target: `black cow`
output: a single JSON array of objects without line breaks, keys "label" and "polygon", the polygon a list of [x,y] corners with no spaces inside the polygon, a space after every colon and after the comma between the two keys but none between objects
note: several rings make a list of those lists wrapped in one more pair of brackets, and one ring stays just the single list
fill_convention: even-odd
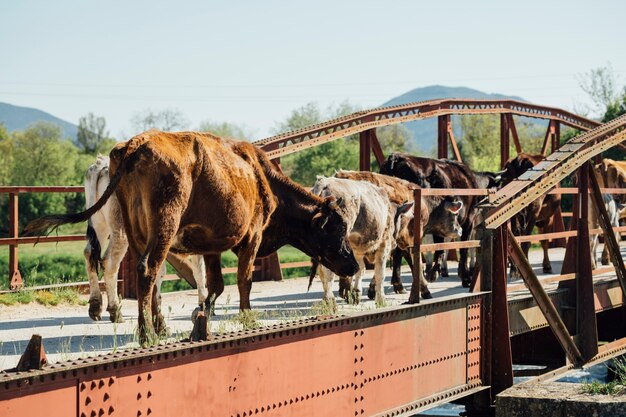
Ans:
[{"label": "black cow", "polygon": [[[464,164],[459,162],[445,159],[436,159],[414,156],[404,153],[392,153],[381,166],[380,173],[401,178],[419,185],[423,188],[479,188],[475,174]],[[458,220],[462,228],[461,240],[468,240],[472,230],[474,211],[474,207],[479,200],[478,196],[463,196],[459,198],[463,203],[463,208],[460,213]],[[471,283],[471,275],[467,263],[467,249],[460,249],[459,276],[464,287],[469,287]],[[439,259],[443,251],[437,251],[435,255],[434,265],[428,275],[428,280],[433,280],[439,269]],[[394,266],[401,261],[401,253],[395,252],[393,258]],[[435,243],[443,242],[443,236],[433,235]]]}]

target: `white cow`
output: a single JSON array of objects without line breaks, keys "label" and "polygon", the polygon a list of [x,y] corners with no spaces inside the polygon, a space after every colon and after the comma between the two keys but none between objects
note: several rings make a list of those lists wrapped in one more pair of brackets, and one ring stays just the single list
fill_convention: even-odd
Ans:
[{"label": "white cow", "polygon": [[[390,202],[388,194],[384,189],[367,182],[330,177],[318,177],[312,192],[323,197],[335,196],[340,203],[338,210],[346,221],[348,228],[348,240],[359,265],[359,270],[353,278],[351,291],[355,301],[359,300],[361,291],[362,277],[365,270],[365,259],[374,264],[374,283],[376,290],[376,301],[378,305],[384,303],[384,295],[382,289],[385,267],[391,251],[395,247],[394,230],[394,217],[395,211]],[[324,289],[324,299],[330,301],[334,306],[335,299],[331,288],[335,275],[332,271],[320,265],[319,273]]]},{"label": "white cow", "polygon": [[[103,270],[103,278],[107,295],[107,308],[112,322],[123,322],[117,288],[117,276],[121,262],[128,248],[128,243],[124,228],[120,207],[117,197],[113,194],[101,210],[95,213],[88,222],[87,241],[84,251],[90,288],[89,315],[93,320],[101,320],[102,304],[102,296],[98,282],[98,271],[101,266]],[[85,195],[87,208],[91,207],[103,194],[109,183],[109,158],[99,155],[95,163],[88,168],[85,178]],[[190,281],[189,275],[193,274],[193,281],[198,290],[199,305],[203,306],[208,296],[205,277],[205,266],[202,256],[192,256],[192,271],[181,271],[185,266],[185,260],[170,253],[167,259]],[[155,295],[156,301],[160,301],[160,286],[165,270],[164,263],[157,280]],[[108,237],[109,242],[101,259],[101,250]]]}]

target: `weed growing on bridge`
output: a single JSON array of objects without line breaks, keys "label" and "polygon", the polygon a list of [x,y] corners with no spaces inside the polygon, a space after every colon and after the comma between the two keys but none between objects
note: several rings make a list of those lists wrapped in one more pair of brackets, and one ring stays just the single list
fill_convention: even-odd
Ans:
[{"label": "weed growing on bridge", "polygon": [[0,305],[28,304],[34,301],[45,306],[55,306],[63,303],[73,305],[86,305],[87,301],[82,299],[76,290],[68,288],[59,288],[61,289],[43,290],[36,291],[24,290],[10,293],[0,294]]},{"label": "weed growing on bridge", "polygon": [[261,327],[261,321],[260,323],[261,316],[261,312],[253,310],[245,310],[240,312],[237,316],[234,317],[234,320],[243,326],[243,330],[249,330],[256,329]]},{"label": "weed growing on bridge", "polygon": [[615,376],[614,380],[608,383],[604,383],[594,380],[590,382],[586,382],[582,384],[582,392],[594,395],[602,394],[605,395],[615,395],[623,393],[626,389],[626,359],[619,358],[614,360],[612,365],[609,365],[610,370],[612,370]]}]

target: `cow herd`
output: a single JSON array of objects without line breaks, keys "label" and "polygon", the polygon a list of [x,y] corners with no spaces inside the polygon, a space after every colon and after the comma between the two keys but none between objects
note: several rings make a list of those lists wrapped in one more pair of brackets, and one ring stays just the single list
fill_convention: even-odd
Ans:
[{"label": "cow herd", "polygon": [[[89,316],[95,320],[101,319],[102,299],[98,284],[98,270],[102,268],[107,294],[107,310],[112,321],[122,321],[115,277],[127,248],[137,260],[140,341],[145,344],[152,336],[166,330],[160,309],[159,288],[166,258],[198,291],[198,305],[204,310],[225,289],[221,268],[221,253],[230,249],[238,256],[237,279],[241,310],[249,309],[254,258],[268,255],[285,245],[291,245],[312,258],[311,280],[318,270],[324,288],[324,299],[335,304],[331,286],[336,275],[340,277],[340,295],[359,301],[366,261],[374,265],[374,275],[367,294],[379,304],[384,303],[383,283],[387,261],[392,258],[392,283],[395,293],[405,293],[399,274],[403,256],[413,267],[409,251],[414,239],[413,232],[413,188],[491,188],[506,184],[541,160],[542,156],[521,154],[509,162],[502,173],[475,173],[462,163],[444,159],[439,160],[398,153],[391,154],[381,167],[381,173],[339,171],[332,177],[319,177],[311,191],[292,181],[275,168],[263,151],[250,143],[221,138],[207,133],[188,132],[170,133],[150,130],[114,147],[109,158],[101,157],[88,170],[85,181],[87,210],[78,214],[51,215],[36,220],[27,226],[26,232],[50,232],[62,224],[89,221],[85,254],[90,284]],[[422,198],[420,209],[421,233],[432,234],[435,243],[451,238],[469,239],[477,220],[478,197],[429,197]],[[512,223],[515,232],[529,234],[533,227],[548,228],[560,200],[549,194]],[[617,162],[612,165],[607,162],[600,186],[622,187],[626,171]],[[472,275],[466,249],[461,249],[458,273],[464,287],[470,286]],[[437,252],[426,277],[430,281],[448,272],[440,266],[441,254]],[[432,298],[421,267],[419,273],[422,298]],[[621,206],[609,198],[607,204],[618,219]],[[544,248],[544,271],[551,271],[546,244]],[[190,254],[192,258],[191,268],[186,259]],[[109,241],[102,256],[107,237]]]}]

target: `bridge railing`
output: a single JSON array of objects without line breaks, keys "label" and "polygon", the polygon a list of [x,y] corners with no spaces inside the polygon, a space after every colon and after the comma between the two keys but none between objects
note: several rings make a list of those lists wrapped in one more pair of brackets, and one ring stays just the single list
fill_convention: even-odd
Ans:
[{"label": "bridge railing", "polygon": [[[84,186],[0,186],[0,195],[8,193],[8,208],[9,220],[8,237],[0,239],[0,247],[8,245],[9,253],[9,269],[8,282],[10,290],[19,290],[25,288],[25,279],[21,274],[19,268],[19,245],[82,241],[86,239],[85,234],[54,235],[48,236],[20,236],[19,225],[19,194],[28,193],[84,193]],[[85,289],[90,284],[86,281],[38,286],[28,286],[32,289],[43,289],[73,286]],[[310,266],[310,261],[304,262],[292,262],[281,263],[276,266],[281,270]],[[268,267],[262,259],[255,263],[253,271],[260,274]],[[223,274],[236,273],[237,267],[225,267],[221,269]],[[177,275],[169,274],[164,277],[164,280],[176,280],[180,279]],[[121,290],[124,286],[122,267],[118,281]],[[100,281],[100,285],[104,285],[104,281]]]}]

